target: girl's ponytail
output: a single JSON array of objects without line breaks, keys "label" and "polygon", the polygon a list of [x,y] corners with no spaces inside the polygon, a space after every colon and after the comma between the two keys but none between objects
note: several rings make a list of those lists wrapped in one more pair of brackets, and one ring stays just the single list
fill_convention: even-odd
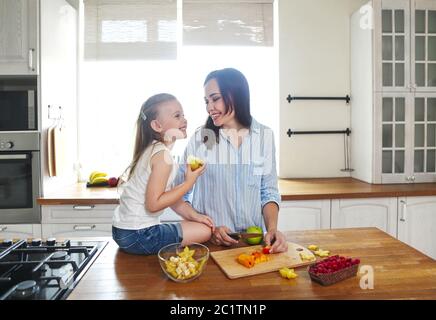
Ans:
[{"label": "girl's ponytail", "polygon": [[136,136],[134,146],[134,150],[132,160],[129,166],[125,172],[129,169],[128,177],[127,181],[132,175],[140,158],[147,147],[151,145],[154,140],[160,140],[160,134],[153,130],[150,124],[152,121],[156,119],[158,112],[158,106],[165,102],[176,100],[176,97],[170,94],[166,93],[161,93],[152,96],[143,103],[136,123]]}]

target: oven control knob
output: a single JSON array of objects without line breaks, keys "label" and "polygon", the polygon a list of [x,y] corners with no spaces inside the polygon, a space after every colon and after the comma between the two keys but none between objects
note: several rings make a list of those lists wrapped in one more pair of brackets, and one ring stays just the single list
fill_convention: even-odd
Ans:
[{"label": "oven control knob", "polygon": [[50,246],[55,246],[56,242],[56,238],[48,238],[46,242],[47,245]]},{"label": "oven control knob", "polygon": [[14,147],[14,143],[11,141],[4,143],[4,149],[12,149]]},{"label": "oven control knob", "polygon": [[11,239],[5,239],[4,241],[3,239],[2,246],[4,247],[8,247],[12,245],[13,244],[13,240]]},{"label": "oven control knob", "polygon": [[38,238],[34,239],[32,239],[31,244],[33,246],[40,246],[42,242],[42,240]]}]

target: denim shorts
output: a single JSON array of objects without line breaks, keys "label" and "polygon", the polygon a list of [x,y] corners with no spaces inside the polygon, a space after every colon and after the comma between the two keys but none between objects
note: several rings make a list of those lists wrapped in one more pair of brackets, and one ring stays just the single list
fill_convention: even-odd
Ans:
[{"label": "denim shorts", "polygon": [[181,224],[179,223],[167,223],[152,226],[144,229],[132,230],[122,229],[112,226],[112,236],[114,240],[122,250],[128,253],[148,255],[156,254],[164,246],[173,243],[180,242],[183,240]]}]

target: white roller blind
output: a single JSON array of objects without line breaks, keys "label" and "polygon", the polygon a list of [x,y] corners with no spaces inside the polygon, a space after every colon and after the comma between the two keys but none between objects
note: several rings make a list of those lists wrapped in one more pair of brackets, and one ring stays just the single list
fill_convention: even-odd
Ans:
[{"label": "white roller blind", "polygon": [[225,45],[248,46],[273,46],[273,0],[237,0],[233,1],[227,0],[183,0],[183,45]]},{"label": "white roller blind", "polygon": [[132,60],[175,59],[177,55],[177,42],[176,31],[177,11],[176,0],[103,0],[84,0],[85,14],[85,60]]}]

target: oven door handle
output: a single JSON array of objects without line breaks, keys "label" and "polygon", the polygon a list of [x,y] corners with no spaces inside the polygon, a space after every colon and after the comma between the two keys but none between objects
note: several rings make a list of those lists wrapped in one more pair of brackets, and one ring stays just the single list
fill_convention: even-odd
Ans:
[{"label": "oven door handle", "polygon": [[13,154],[7,155],[3,154],[1,155],[0,156],[0,160],[19,160],[26,159],[30,156],[26,154]]}]

